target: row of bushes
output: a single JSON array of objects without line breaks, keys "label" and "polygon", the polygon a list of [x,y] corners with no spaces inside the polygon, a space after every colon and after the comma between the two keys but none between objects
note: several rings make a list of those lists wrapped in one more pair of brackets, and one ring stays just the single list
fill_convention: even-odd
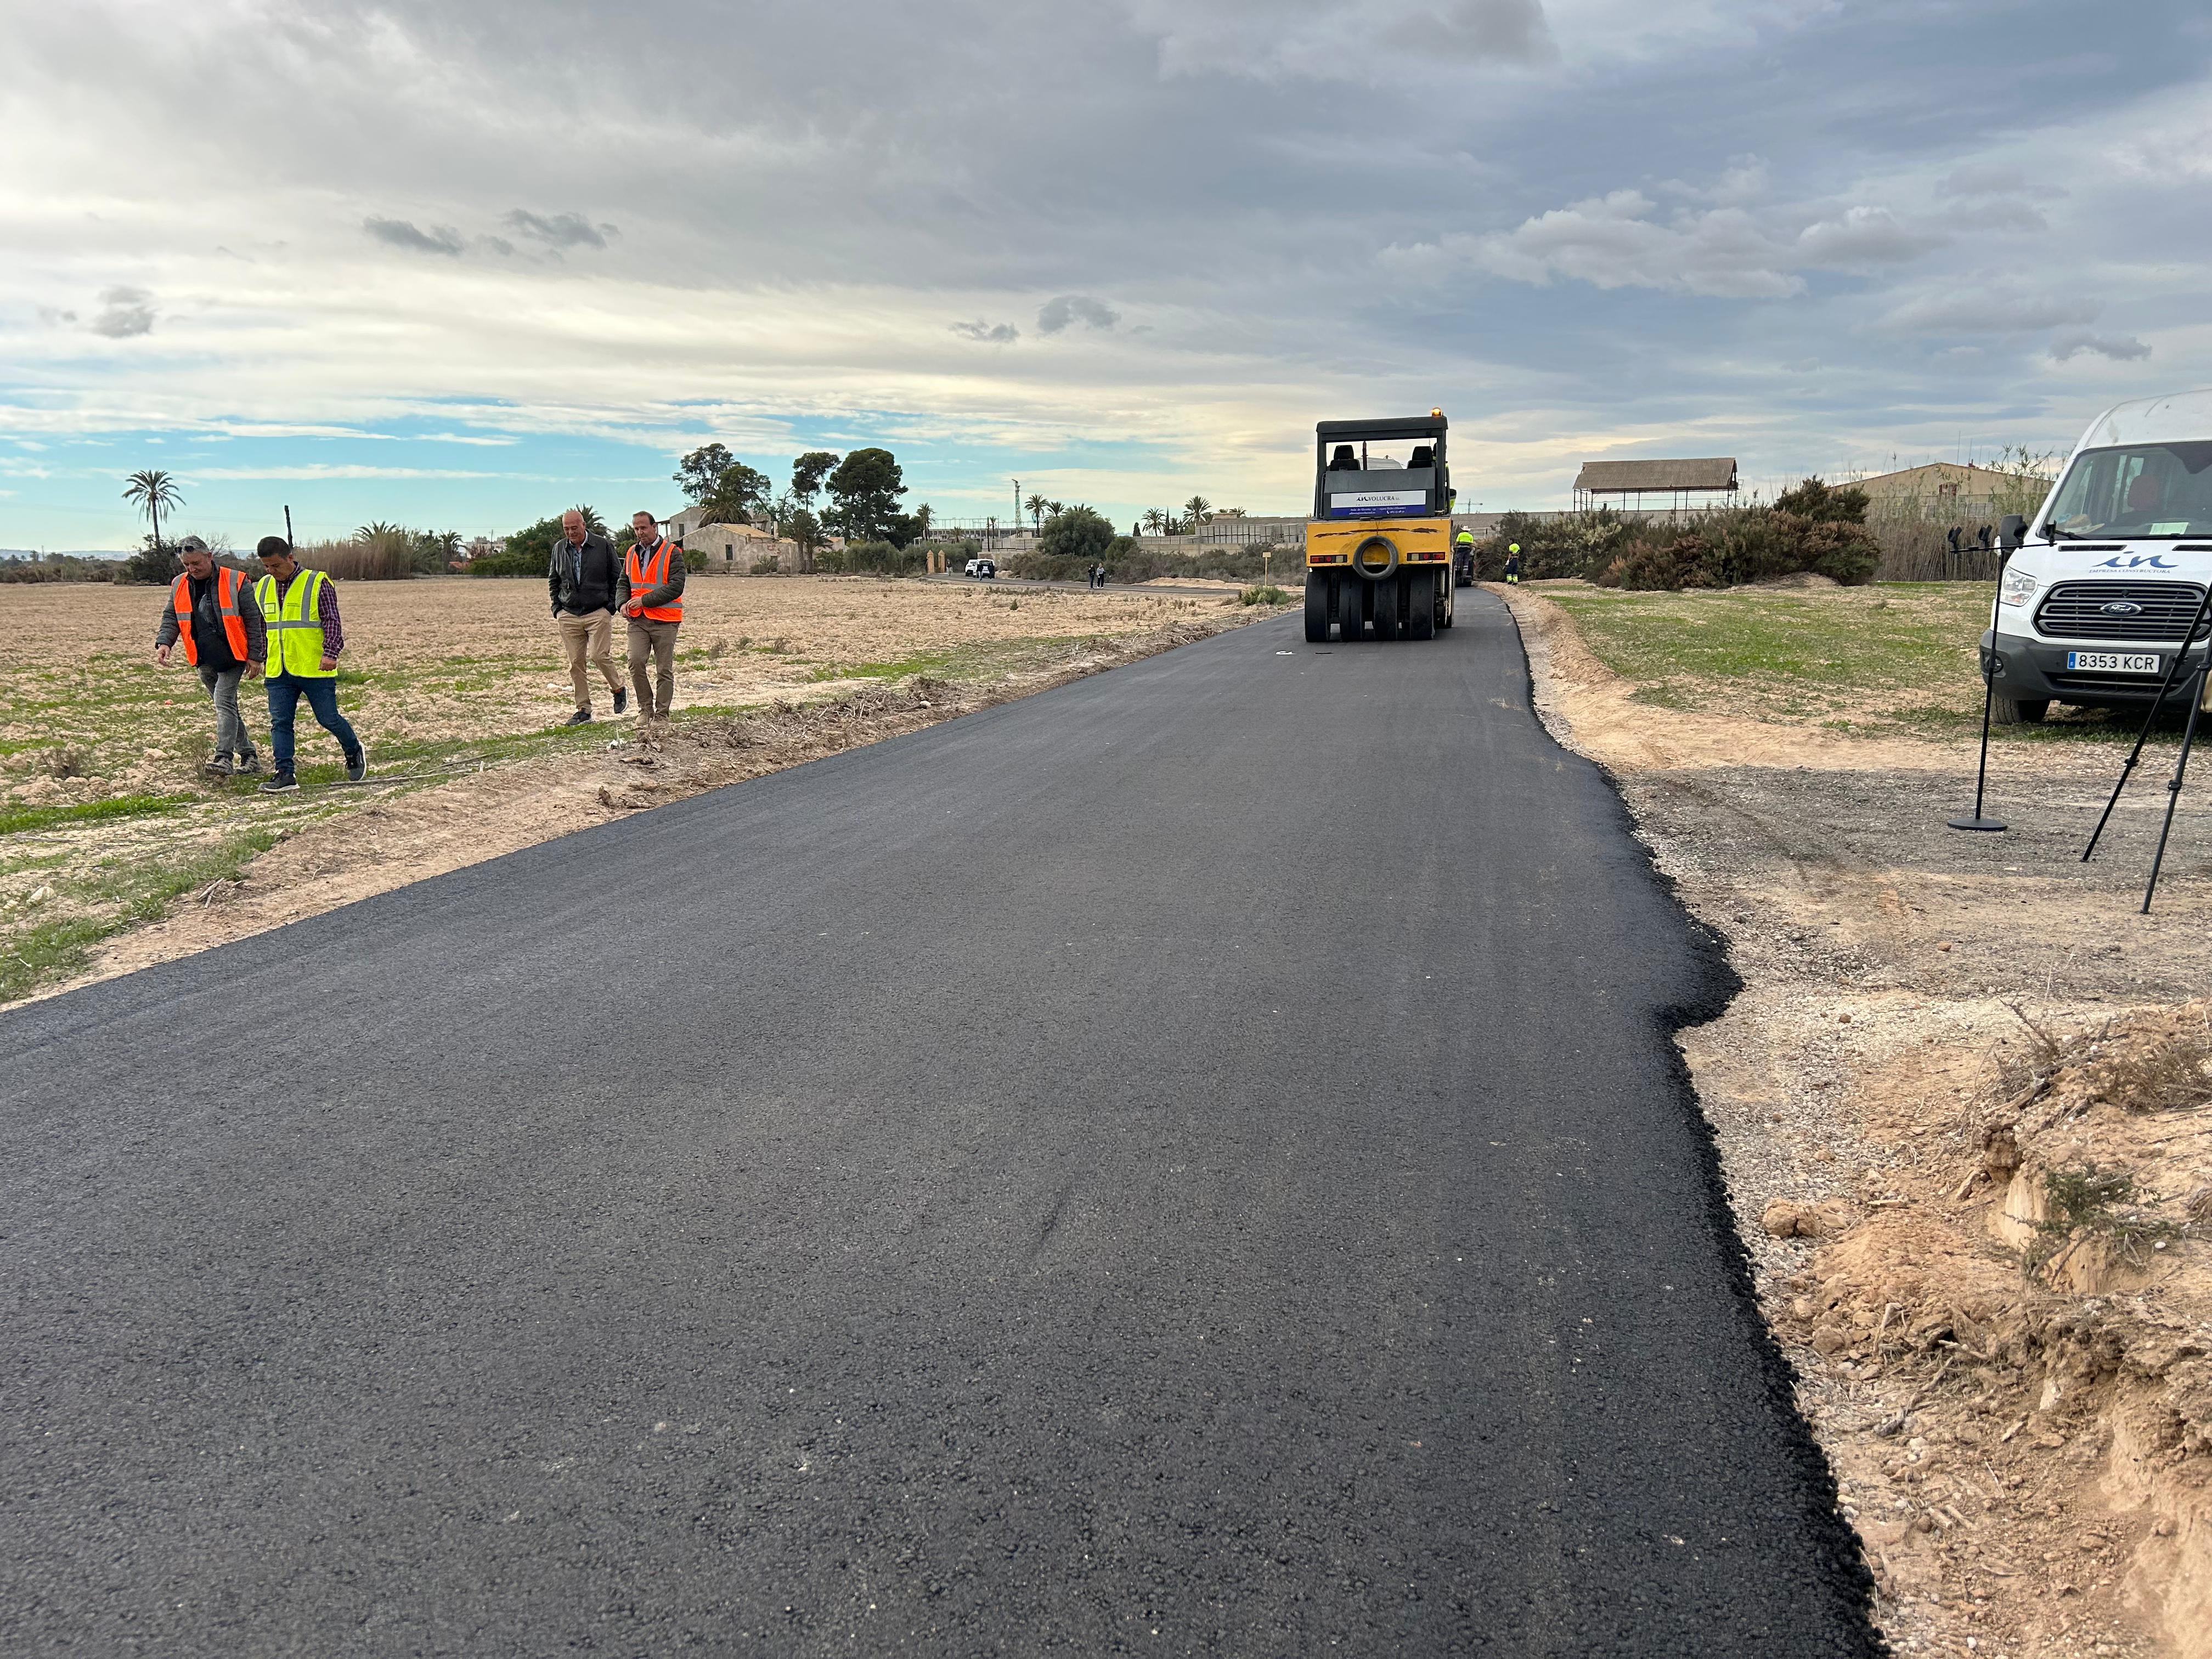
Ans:
[{"label": "row of bushes", "polygon": [[1477,544],[1477,574],[1491,580],[1502,577],[1513,544],[1519,545],[1522,574],[1529,580],[1580,578],[1603,586],[1644,591],[1722,587],[1809,572],[1851,586],[1871,580],[1882,559],[1882,549],[1864,526],[1868,495],[1856,488],[1832,488],[1815,477],[1779,496],[1773,505],[1718,509],[1662,520],[1620,515],[1609,507],[1544,519],[1506,514],[1495,534]]},{"label": "row of bushes", "polygon": [[114,583],[123,573],[120,561],[87,558],[65,554],[26,557],[16,555],[0,559],[0,584],[37,585],[53,583]]}]

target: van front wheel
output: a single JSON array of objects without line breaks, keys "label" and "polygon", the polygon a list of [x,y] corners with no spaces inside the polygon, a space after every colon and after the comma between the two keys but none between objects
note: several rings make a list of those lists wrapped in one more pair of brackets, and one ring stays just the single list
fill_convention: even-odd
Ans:
[{"label": "van front wheel", "polygon": [[1990,712],[1991,722],[1996,725],[2038,724],[2045,720],[2051,702],[2048,698],[2015,699],[1996,695],[1992,700]]}]

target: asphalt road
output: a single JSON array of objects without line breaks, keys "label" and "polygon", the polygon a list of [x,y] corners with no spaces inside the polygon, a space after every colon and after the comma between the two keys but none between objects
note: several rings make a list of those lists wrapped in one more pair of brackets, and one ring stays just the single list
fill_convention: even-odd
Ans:
[{"label": "asphalt road", "polygon": [[1096,591],[1109,593],[1201,597],[1218,600],[1233,595],[1227,588],[1157,581],[1137,585],[1111,584],[1103,589],[1092,590],[1083,581],[1025,579],[1001,574],[987,581],[968,577],[957,570],[918,578],[927,581],[1021,591],[1042,590],[1065,592]]},{"label": "asphalt road", "polygon": [[611,824],[0,1018],[0,1650],[12,1655],[1006,1654],[1830,1655],[1872,1652],[1852,1544],[1753,1310],[1668,1030],[1731,986],[1650,872],[1606,782],[1532,721],[1518,642],[1494,601],[1475,596],[1455,631],[1431,643],[1309,647],[1291,619],[1261,624],[934,728]]}]

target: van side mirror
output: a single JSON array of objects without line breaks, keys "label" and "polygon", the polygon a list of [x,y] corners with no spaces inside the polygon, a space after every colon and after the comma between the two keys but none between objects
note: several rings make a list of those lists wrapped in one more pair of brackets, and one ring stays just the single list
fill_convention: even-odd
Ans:
[{"label": "van side mirror", "polygon": [[2002,551],[2008,554],[2018,550],[2023,544],[2027,529],[2027,520],[2021,514],[2006,514],[2001,522],[2000,544]]}]

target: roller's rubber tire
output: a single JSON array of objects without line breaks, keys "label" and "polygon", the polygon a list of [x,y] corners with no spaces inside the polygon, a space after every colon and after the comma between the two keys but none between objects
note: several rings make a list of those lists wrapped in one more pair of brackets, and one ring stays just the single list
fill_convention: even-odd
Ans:
[{"label": "roller's rubber tire", "polygon": [[1400,604],[1402,596],[1401,580],[1392,576],[1368,583],[1372,600],[1376,637],[1380,641],[1394,641],[1401,638],[1401,620]]},{"label": "roller's rubber tire", "polygon": [[1304,637],[1308,643],[1322,643],[1327,641],[1329,622],[1330,581],[1328,576],[1309,569],[1305,585],[1304,606]]},{"label": "roller's rubber tire", "polygon": [[1364,639],[1365,628],[1365,582],[1348,573],[1342,573],[1335,579],[1338,619],[1343,643],[1353,643]]},{"label": "roller's rubber tire", "polygon": [[1401,579],[1406,586],[1401,600],[1405,604],[1406,629],[1408,637],[1415,641],[1431,641],[1436,633],[1436,580],[1432,571],[1423,570],[1406,574]]}]

